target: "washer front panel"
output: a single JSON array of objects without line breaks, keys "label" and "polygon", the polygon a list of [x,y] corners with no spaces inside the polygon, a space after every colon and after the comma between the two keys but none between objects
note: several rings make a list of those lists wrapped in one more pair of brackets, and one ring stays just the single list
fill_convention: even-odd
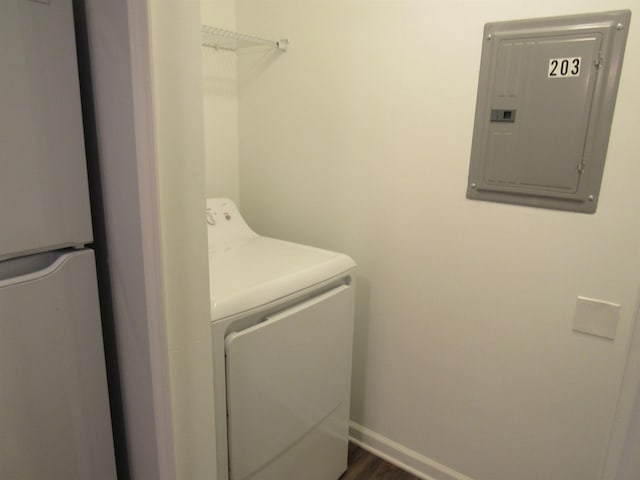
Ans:
[{"label": "washer front panel", "polygon": [[[352,286],[342,285],[332,290],[266,318],[263,322],[242,331],[229,334],[225,339],[230,473],[233,480],[241,480],[252,477],[264,479],[286,474],[290,476],[298,470],[301,479],[307,475],[307,457],[289,458],[286,453],[324,421],[321,431],[327,450],[345,450],[349,418],[330,418],[342,403],[348,402],[349,379],[352,332]],[[321,455],[329,471],[339,470],[343,464],[341,456],[325,457],[323,452],[317,451],[310,456]]]}]

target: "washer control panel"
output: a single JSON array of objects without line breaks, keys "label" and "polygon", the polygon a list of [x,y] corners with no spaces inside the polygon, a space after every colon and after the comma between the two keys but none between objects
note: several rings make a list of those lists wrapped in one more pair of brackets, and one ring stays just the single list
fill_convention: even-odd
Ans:
[{"label": "washer control panel", "polygon": [[207,198],[206,218],[208,229],[209,247],[216,245],[214,244],[224,243],[235,240],[256,236],[255,232],[246,224],[234,202],[227,198]]}]

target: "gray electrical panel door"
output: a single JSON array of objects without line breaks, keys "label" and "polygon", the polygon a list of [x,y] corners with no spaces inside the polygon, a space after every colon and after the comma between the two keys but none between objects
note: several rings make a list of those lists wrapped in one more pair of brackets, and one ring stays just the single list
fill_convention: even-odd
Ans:
[{"label": "gray electrical panel door", "polygon": [[485,30],[467,196],[471,198],[587,212],[594,212],[596,208],[625,42],[630,18],[629,11],[486,24]]}]

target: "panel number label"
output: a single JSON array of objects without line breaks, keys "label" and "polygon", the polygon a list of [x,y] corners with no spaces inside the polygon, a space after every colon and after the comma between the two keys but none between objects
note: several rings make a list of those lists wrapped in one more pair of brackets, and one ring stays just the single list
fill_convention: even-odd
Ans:
[{"label": "panel number label", "polygon": [[582,63],[581,57],[570,57],[566,58],[552,58],[549,60],[548,73],[548,78],[561,78],[578,77],[580,74]]}]

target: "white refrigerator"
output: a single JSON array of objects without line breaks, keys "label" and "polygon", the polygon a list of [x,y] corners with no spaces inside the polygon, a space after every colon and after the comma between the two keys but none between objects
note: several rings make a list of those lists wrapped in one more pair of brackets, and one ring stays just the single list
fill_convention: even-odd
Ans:
[{"label": "white refrigerator", "polygon": [[0,0],[0,480],[68,480],[72,479],[115,480],[116,475],[94,255],[86,246],[92,242],[92,235],[73,18],[72,0]]}]

